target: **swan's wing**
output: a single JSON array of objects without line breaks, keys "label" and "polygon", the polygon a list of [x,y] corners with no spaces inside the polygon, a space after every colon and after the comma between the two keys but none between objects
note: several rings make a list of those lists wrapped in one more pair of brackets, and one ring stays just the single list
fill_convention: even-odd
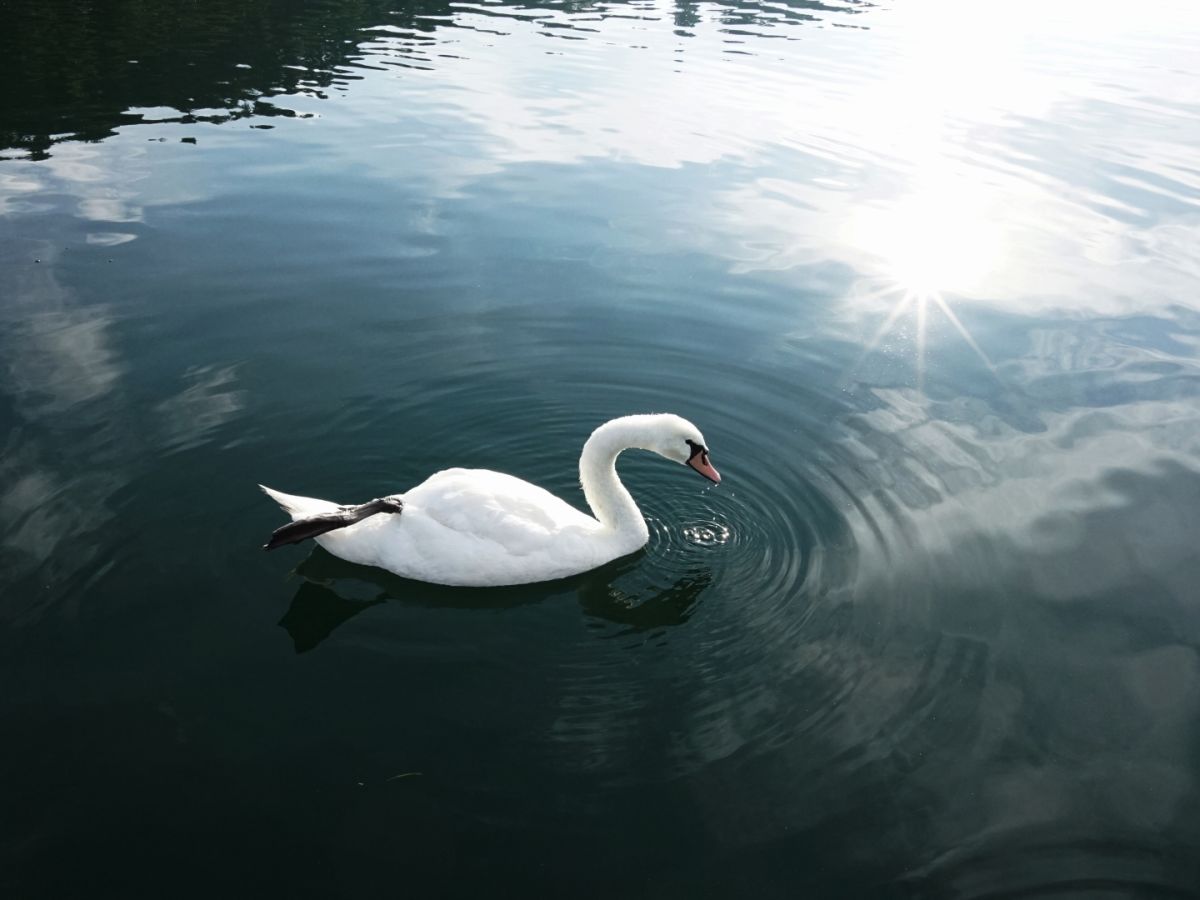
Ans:
[{"label": "swan's wing", "polygon": [[[408,508],[468,543],[488,542],[515,556],[539,552],[548,544],[572,532],[592,532],[600,526],[596,521],[543,489],[515,477],[487,470],[450,469],[436,474],[404,496]],[[449,534],[441,536],[445,540],[451,539]]]},{"label": "swan's wing", "polygon": [[352,562],[378,566],[408,577],[448,585],[498,585],[550,580],[581,572],[614,558],[614,549],[600,523],[541,488],[507,475],[486,470],[453,469],[440,472],[404,494],[402,515],[372,515],[357,523],[318,535],[316,540],[329,551]]}]

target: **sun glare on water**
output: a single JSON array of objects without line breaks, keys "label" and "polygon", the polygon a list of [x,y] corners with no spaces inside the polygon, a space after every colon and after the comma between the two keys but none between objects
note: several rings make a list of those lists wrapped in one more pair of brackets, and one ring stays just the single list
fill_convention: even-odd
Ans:
[{"label": "sun glare on water", "polygon": [[903,290],[921,293],[945,293],[972,294],[985,289],[988,276],[998,262],[1000,243],[999,230],[988,224],[981,210],[951,196],[947,190],[931,187],[924,192],[915,194],[886,209],[865,209],[855,214],[851,237],[857,245],[876,259],[881,275]]},{"label": "sun glare on water", "polygon": [[1024,19],[998,14],[990,5],[968,0],[917,0],[900,13],[893,32],[898,53],[890,76],[860,98],[855,112],[868,124],[868,136],[874,146],[886,147],[900,188],[890,201],[859,206],[848,216],[842,236],[860,265],[864,280],[854,301],[866,312],[883,306],[884,321],[863,354],[872,353],[892,328],[912,325],[918,385],[923,385],[927,330],[933,316],[945,318],[988,366],[987,357],[952,310],[950,298],[986,297],[1005,264],[1005,213],[1016,200],[994,173],[978,168],[966,147],[968,122],[987,119],[996,111],[1012,111],[1039,100],[1023,60],[1027,25]]},{"label": "sun glare on water", "polygon": [[990,361],[949,305],[947,295],[966,295],[985,290],[988,277],[1000,260],[1001,242],[999,230],[989,224],[980,209],[971,207],[965,191],[956,194],[929,184],[927,191],[915,194],[885,209],[863,209],[856,213],[852,221],[850,239],[873,259],[878,275],[869,281],[872,288],[862,299],[891,306],[884,321],[863,353],[869,355],[902,319],[911,318],[913,323],[918,388],[923,387],[927,333],[931,311],[945,318],[990,369]]}]

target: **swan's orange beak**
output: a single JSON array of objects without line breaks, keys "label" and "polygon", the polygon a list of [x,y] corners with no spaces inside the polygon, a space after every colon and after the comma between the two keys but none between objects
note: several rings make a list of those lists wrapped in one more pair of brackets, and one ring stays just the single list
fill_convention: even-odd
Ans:
[{"label": "swan's orange beak", "polygon": [[708,452],[706,448],[701,447],[686,461],[689,466],[714,483],[721,483],[721,477],[717,470],[710,464]]}]

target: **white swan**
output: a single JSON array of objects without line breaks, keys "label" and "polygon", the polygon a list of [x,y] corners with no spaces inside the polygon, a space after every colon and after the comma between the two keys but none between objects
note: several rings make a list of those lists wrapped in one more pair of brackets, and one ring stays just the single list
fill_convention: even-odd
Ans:
[{"label": "white swan", "polygon": [[711,464],[702,434],[691,422],[669,413],[619,417],[597,428],[584,445],[579,464],[581,484],[594,519],[541,488],[512,476],[487,470],[453,468],[438,472],[411,490],[356,506],[341,506],[327,501],[284,494],[260,485],[294,520],[275,532],[265,549],[314,537],[326,550],[350,562],[377,566],[409,578],[438,584],[464,586],[495,586],[547,581],[584,572],[637,550],[648,542],[649,533],[641,512],[615,472],[616,457],[627,448],[646,449],[692,468],[716,484],[721,477]]}]

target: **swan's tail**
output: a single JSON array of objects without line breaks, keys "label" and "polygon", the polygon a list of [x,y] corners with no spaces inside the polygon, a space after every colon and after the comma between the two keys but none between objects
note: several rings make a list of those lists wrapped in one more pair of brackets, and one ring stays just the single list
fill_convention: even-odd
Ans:
[{"label": "swan's tail", "polygon": [[331,512],[338,509],[338,504],[323,500],[295,495],[291,495],[277,491],[260,484],[260,489],[279,504],[282,509],[291,516],[293,520]]},{"label": "swan's tail", "polygon": [[291,516],[293,521],[275,530],[264,546],[266,550],[316,537],[331,531],[352,525],[368,517],[381,513],[400,514],[403,509],[403,500],[397,496],[379,498],[354,506],[343,506],[322,500],[285,494],[260,485],[258,486],[273,499]]}]

